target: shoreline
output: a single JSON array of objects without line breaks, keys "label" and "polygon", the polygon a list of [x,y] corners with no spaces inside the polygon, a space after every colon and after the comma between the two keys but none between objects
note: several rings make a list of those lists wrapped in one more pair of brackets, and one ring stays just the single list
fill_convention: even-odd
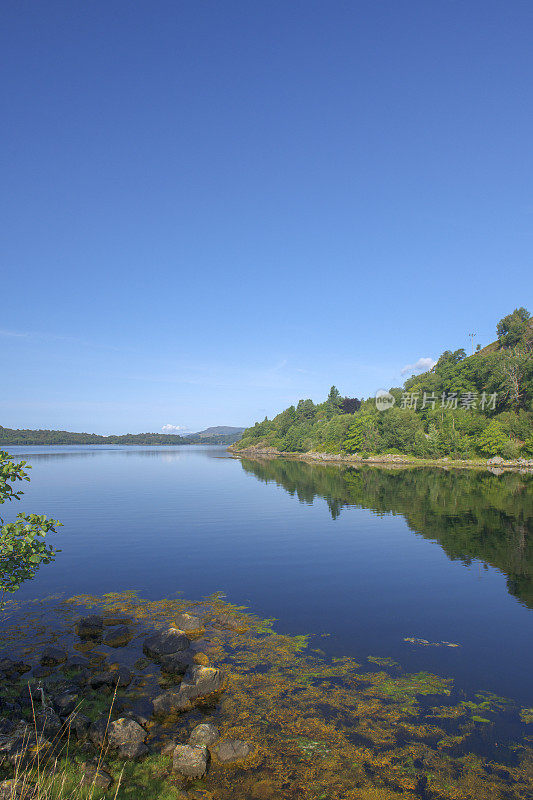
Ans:
[{"label": "shoreline", "polygon": [[233,444],[226,449],[235,457],[268,458],[283,458],[318,463],[351,466],[359,466],[372,465],[386,467],[438,467],[442,469],[481,469],[493,471],[510,471],[533,472],[533,459],[506,460],[498,456],[487,459],[472,460],[443,458],[439,459],[420,459],[413,456],[398,454],[386,454],[363,457],[359,455],[348,455],[324,453],[313,451],[301,453],[280,451],[272,447],[257,447],[242,449],[237,449]]}]

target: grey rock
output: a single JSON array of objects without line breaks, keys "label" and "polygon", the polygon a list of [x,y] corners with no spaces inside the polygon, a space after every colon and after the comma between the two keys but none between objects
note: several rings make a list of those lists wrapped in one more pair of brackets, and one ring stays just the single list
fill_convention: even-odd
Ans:
[{"label": "grey rock", "polygon": [[56,666],[65,662],[66,662],[68,657],[65,651],[55,647],[48,647],[42,653],[40,662],[42,666]]},{"label": "grey rock", "polygon": [[160,657],[189,649],[190,641],[183,631],[172,627],[164,631],[160,631],[153,634],[146,639],[143,644],[143,650],[146,655],[157,661]]},{"label": "grey rock", "polygon": [[254,748],[252,744],[240,740],[232,739],[224,739],[215,749],[218,760],[222,763],[230,763],[242,760],[248,757]]},{"label": "grey rock", "polygon": [[23,800],[30,800],[37,795],[36,787],[31,784],[29,784],[25,776],[24,778],[14,779],[8,779],[0,782],[0,800]]},{"label": "grey rock", "polygon": [[215,725],[208,723],[203,723],[196,726],[191,733],[189,740],[189,744],[194,745],[199,745],[208,747],[218,740],[220,736],[218,729]]},{"label": "grey rock", "polygon": [[118,670],[119,678],[120,679],[119,684],[120,687],[128,687],[132,682],[134,676],[132,672],[125,666],[120,666]]},{"label": "grey rock", "polygon": [[36,708],[34,715],[36,725],[39,733],[44,733],[44,735],[53,739],[62,730],[62,722],[60,718],[53,709],[49,708],[42,709]]},{"label": "grey rock", "polygon": [[21,661],[14,661],[8,658],[2,658],[0,661],[0,670],[6,678],[18,678],[18,676],[31,670],[31,666]]},{"label": "grey rock", "polygon": [[118,678],[118,672],[113,672],[108,671],[97,673],[90,678],[89,683],[92,689],[97,689],[107,687],[114,687]]},{"label": "grey rock", "polygon": [[204,624],[201,618],[185,613],[183,613],[176,616],[175,623],[178,628],[185,632],[190,632],[194,633],[203,630]]},{"label": "grey rock", "polygon": [[103,644],[115,648],[123,647],[127,646],[134,636],[132,629],[126,626],[121,626],[107,633],[103,640]]},{"label": "grey rock", "polygon": [[78,694],[70,692],[65,692],[55,697],[54,701],[54,705],[57,712],[61,717],[67,717],[75,710],[79,698]]},{"label": "grey rock", "polygon": [[109,627],[128,625],[132,623],[131,618],[127,617],[123,617],[103,616],[103,622],[104,626]]},{"label": "grey rock", "polygon": [[85,658],[80,656],[73,656],[68,659],[63,666],[63,670],[67,671],[78,672],[88,669],[89,665],[89,661]]},{"label": "grey rock", "polygon": [[146,744],[139,742],[138,743],[132,742],[128,742],[121,746],[118,751],[118,755],[122,758],[130,760],[140,759],[148,755],[150,751]]},{"label": "grey rock", "polygon": [[189,669],[185,675],[180,687],[179,691],[182,696],[192,701],[196,699],[205,697],[223,690],[225,681],[225,677],[220,669],[196,665]]},{"label": "grey rock", "polygon": [[51,675],[53,671],[53,669],[49,667],[38,666],[33,668],[32,673],[33,677],[40,679],[47,677]]},{"label": "grey rock", "polygon": [[173,770],[189,778],[200,778],[206,773],[209,757],[207,747],[186,745],[177,745],[173,754]]},{"label": "grey rock", "polygon": [[96,638],[102,635],[104,623],[103,617],[98,615],[91,615],[79,619],[76,625],[76,632],[80,638]]},{"label": "grey rock", "polygon": [[174,675],[184,675],[188,668],[194,663],[192,650],[185,650],[184,651],[160,656],[159,661],[161,667],[161,671],[167,674]]},{"label": "grey rock", "polygon": [[178,691],[174,692],[169,691],[157,696],[153,701],[154,713],[155,715],[167,717],[190,709],[191,705],[190,701]]},{"label": "grey rock", "polygon": [[100,747],[105,743],[106,731],[108,723],[108,716],[102,716],[90,725],[88,731],[88,738],[96,747]]},{"label": "grey rock", "polygon": [[147,735],[143,728],[136,722],[132,719],[122,718],[110,723],[108,731],[108,741],[110,746],[118,749],[121,756],[127,758],[138,758],[146,754],[149,750],[143,745]]},{"label": "grey rock", "polygon": [[113,782],[113,778],[107,770],[103,769],[102,765],[90,763],[82,764],[83,775],[82,782],[87,785],[93,785],[106,791],[110,787]]},{"label": "grey rock", "polygon": [[75,733],[78,740],[80,741],[86,738],[91,722],[88,717],[78,712],[74,712],[68,716],[66,722]]}]

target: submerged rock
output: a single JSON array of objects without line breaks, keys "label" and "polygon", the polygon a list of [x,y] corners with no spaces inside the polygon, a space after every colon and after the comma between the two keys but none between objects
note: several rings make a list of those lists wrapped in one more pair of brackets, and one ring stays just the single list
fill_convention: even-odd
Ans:
[{"label": "submerged rock", "polygon": [[124,647],[128,645],[135,635],[131,628],[127,626],[121,626],[111,631],[103,638],[103,644],[115,648]]},{"label": "submerged rock", "polygon": [[222,763],[231,763],[246,759],[253,751],[254,747],[250,743],[235,739],[224,739],[215,749],[218,760]]},{"label": "submerged rock", "polygon": [[189,744],[194,745],[200,745],[208,747],[218,740],[220,736],[218,729],[215,725],[208,723],[203,723],[196,726],[191,733],[189,740]]},{"label": "submerged rock", "polygon": [[184,675],[189,667],[193,664],[193,658],[190,649],[178,652],[160,656],[159,661],[162,672],[172,675]]},{"label": "submerged rock", "polygon": [[127,711],[128,716],[137,721],[142,726],[147,725],[152,719],[154,715],[154,704],[149,698],[141,698],[135,702],[133,706]]},{"label": "submerged rock", "polygon": [[103,617],[99,615],[92,615],[78,619],[76,626],[76,633],[81,638],[95,638],[101,636],[103,631],[104,621]]},{"label": "submerged rock", "polygon": [[181,745],[177,745],[173,754],[173,770],[178,772],[187,777],[192,778],[200,778],[206,773],[209,758],[209,754],[207,748],[202,746]]},{"label": "submerged rock", "polygon": [[55,647],[48,647],[42,653],[40,661],[41,665],[45,667],[49,666],[53,667],[66,662],[69,657],[65,651]]},{"label": "submerged rock", "polygon": [[153,634],[146,639],[143,644],[143,650],[146,655],[157,661],[163,656],[172,654],[189,649],[190,641],[183,631],[177,628],[172,627],[164,631],[160,631]]},{"label": "submerged rock", "polygon": [[176,628],[177,627],[185,632],[192,633],[196,633],[202,631],[204,628],[204,624],[201,618],[185,613],[181,613],[175,619]]},{"label": "submerged rock", "polygon": [[92,689],[97,689],[107,687],[113,687],[119,678],[119,674],[117,670],[117,672],[106,671],[97,673],[91,677],[89,682]]}]

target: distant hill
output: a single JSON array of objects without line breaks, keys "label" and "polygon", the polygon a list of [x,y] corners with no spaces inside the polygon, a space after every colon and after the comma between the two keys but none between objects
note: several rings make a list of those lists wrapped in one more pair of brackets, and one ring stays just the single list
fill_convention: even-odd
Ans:
[{"label": "distant hill", "polygon": [[11,429],[0,426],[0,449],[12,445],[82,445],[86,444],[97,445],[168,445],[176,446],[182,445],[205,444],[226,445],[234,444],[240,437],[245,428],[225,426],[212,427],[199,432],[183,436],[173,434],[147,433],[103,436],[98,434],[73,432],[60,430],[47,430]]},{"label": "distant hill", "polygon": [[218,426],[210,427],[197,433],[190,435],[193,436],[198,437],[203,439],[215,436],[232,436],[234,435],[238,438],[242,434],[245,429],[244,427]]}]

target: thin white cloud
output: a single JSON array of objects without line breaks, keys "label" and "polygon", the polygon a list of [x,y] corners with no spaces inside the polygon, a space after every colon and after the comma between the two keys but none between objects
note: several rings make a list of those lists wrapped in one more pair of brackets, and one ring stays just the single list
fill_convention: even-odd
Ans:
[{"label": "thin white cloud", "polygon": [[164,424],[161,429],[162,432],[168,434],[179,434],[190,431],[190,429],[186,427],[177,425],[169,424]]},{"label": "thin white cloud", "polygon": [[8,337],[25,338],[29,336],[31,334],[24,332],[20,332],[5,330],[0,330],[0,336]]},{"label": "thin white cloud", "polygon": [[421,357],[413,364],[409,364],[405,366],[401,369],[401,376],[411,372],[425,372],[433,368],[437,362],[429,357]]}]

